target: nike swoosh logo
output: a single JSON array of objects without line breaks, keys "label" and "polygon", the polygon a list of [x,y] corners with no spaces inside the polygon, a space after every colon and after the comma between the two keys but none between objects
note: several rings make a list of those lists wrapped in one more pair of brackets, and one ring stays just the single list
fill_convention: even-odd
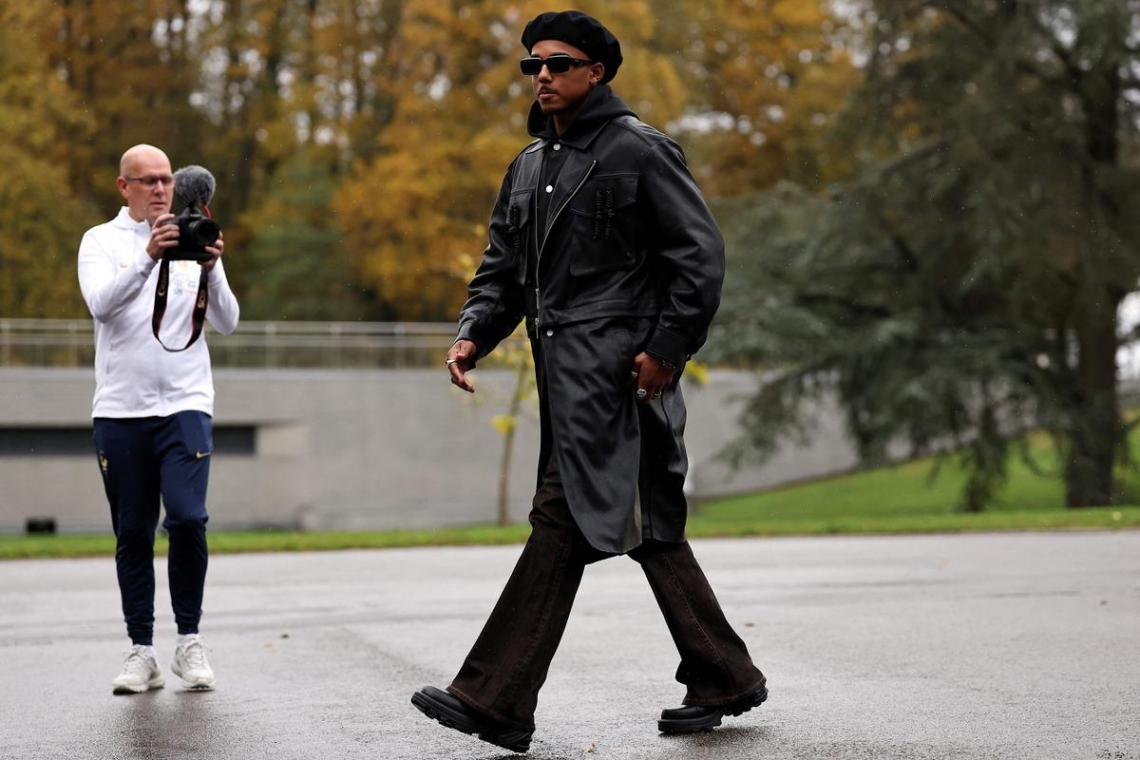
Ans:
[{"label": "nike swoosh logo", "polygon": [[201,459],[210,456],[212,452],[208,451],[206,452],[198,452],[196,453],[196,457],[197,459]]}]

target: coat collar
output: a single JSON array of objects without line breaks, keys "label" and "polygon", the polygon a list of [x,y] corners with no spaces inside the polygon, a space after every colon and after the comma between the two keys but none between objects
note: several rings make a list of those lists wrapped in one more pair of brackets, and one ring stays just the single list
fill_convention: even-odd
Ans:
[{"label": "coat collar", "polygon": [[112,220],[112,225],[121,229],[132,230],[137,233],[149,235],[151,228],[150,224],[147,220],[135,221],[130,215],[129,207],[125,206],[120,208],[119,214]]},{"label": "coat collar", "polygon": [[610,121],[620,116],[629,115],[636,116],[632,110],[618,97],[609,85],[599,85],[592,90],[575,119],[561,136],[557,135],[553,125],[553,118],[543,115],[537,102],[532,103],[528,118],[528,132],[539,140],[528,147],[526,152],[540,149],[550,142],[556,140],[580,150],[586,149]]}]

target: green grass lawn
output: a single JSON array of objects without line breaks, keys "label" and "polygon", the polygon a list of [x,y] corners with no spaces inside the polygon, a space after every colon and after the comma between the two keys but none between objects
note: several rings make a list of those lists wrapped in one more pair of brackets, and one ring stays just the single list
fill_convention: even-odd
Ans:
[{"label": "green grass lawn", "polygon": [[[1056,497],[1035,500],[1017,495],[1015,486],[1007,489],[1007,496],[984,512],[971,514],[954,511],[958,492],[943,481],[964,480],[944,471],[937,481],[927,486],[928,465],[911,464],[702,504],[689,524],[689,536],[802,535],[850,533],[896,533],[1140,527],[1140,506],[1121,506],[1072,510],[1063,508],[1058,487]],[[1027,484],[1027,491],[1046,490],[1036,484]]]},{"label": "green grass lawn", "polygon": [[[1065,509],[1063,485],[1055,453],[1045,436],[1031,436],[1029,448],[1039,476],[1018,455],[1010,457],[1007,482],[995,503],[981,513],[963,513],[956,509],[967,476],[954,460],[947,461],[932,480],[932,460],[925,459],[755,494],[724,499],[699,505],[689,531],[692,536],[817,534],[844,533],[875,533],[1104,528],[1140,527],[1140,508],[1132,498],[1126,506],[1078,509]],[[1140,472],[1121,468],[1118,477],[1123,493],[1136,493],[1140,484]],[[1140,436],[1134,436],[1134,448],[1140,445]]]},{"label": "green grass lawn", "polygon": [[[1052,453],[1043,439],[1035,439],[1032,445],[1037,466],[1052,474],[1044,478],[1035,474],[1018,458],[1011,459],[1008,483],[997,502],[984,513],[968,514],[954,511],[965,476],[955,464],[947,462],[934,480],[930,480],[931,462],[921,460],[745,496],[734,497],[698,504],[689,523],[690,537],[942,532],[1062,529],[1119,529],[1140,527],[1140,506],[1122,506],[1073,510],[1064,508],[1062,485]],[[364,532],[211,532],[209,540],[212,553],[275,551],[307,551],[476,544],[485,545],[523,542],[530,531],[526,523],[507,527],[483,526],[435,530]],[[107,556],[115,552],[112,536],[59,536],[0,536],[0,559],[47,557]],[[1125,493],[1140,493],[1140,473],[1122,470],[1121,479]],[[158,552],[165,554],[166,542],[160,538]]]}]

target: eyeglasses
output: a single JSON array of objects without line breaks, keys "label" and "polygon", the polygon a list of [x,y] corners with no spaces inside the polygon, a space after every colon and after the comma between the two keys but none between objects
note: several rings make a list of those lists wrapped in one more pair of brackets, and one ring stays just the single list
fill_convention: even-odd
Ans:
[{"label": "eyeglasses", "polygon": [[552,75],[566,73],[572,67],[576,68],[593,64],[595,61],[575,58],[565,55],[555,55],[545,59],[538,57],[528,57],[520,60],[520,68],[523,75],[534,76],[539,75],[544,65]]},{"label": "eyeglasses", "polygon": [[138,177],[123,176],[125,180],[138,182],[144,187],[153,189],[156,185],[160,183],[167,188],[171,187],[174,183],[174,177],[170,175],[157,176],[151,175]]}]

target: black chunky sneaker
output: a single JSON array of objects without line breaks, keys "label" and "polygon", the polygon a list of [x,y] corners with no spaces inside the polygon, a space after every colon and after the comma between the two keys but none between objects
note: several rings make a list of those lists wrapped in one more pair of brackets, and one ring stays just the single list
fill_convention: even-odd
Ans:
[{"label": "black chunky sneaker", "polygon": [[730,704],[715,707],[701,706],[686,706],[679,708],[663,710],[658,725],[659,731],[666,734],[693,733],[712,729],[721,724],[723,715],[736,716],[748,711],[764,702],[768,695],[767,689],[763,687]]},{"label": "black chunky sneaker", "polygon": [[484,741],[517,753],[527,753],[533,734],[533,730],[518,729],[477,713],[460,700],[447,692],[431,686],[426,686],[412,695],[411,702],[414,706],[430,718],[449,728],[468,734],[474,735]]}]

